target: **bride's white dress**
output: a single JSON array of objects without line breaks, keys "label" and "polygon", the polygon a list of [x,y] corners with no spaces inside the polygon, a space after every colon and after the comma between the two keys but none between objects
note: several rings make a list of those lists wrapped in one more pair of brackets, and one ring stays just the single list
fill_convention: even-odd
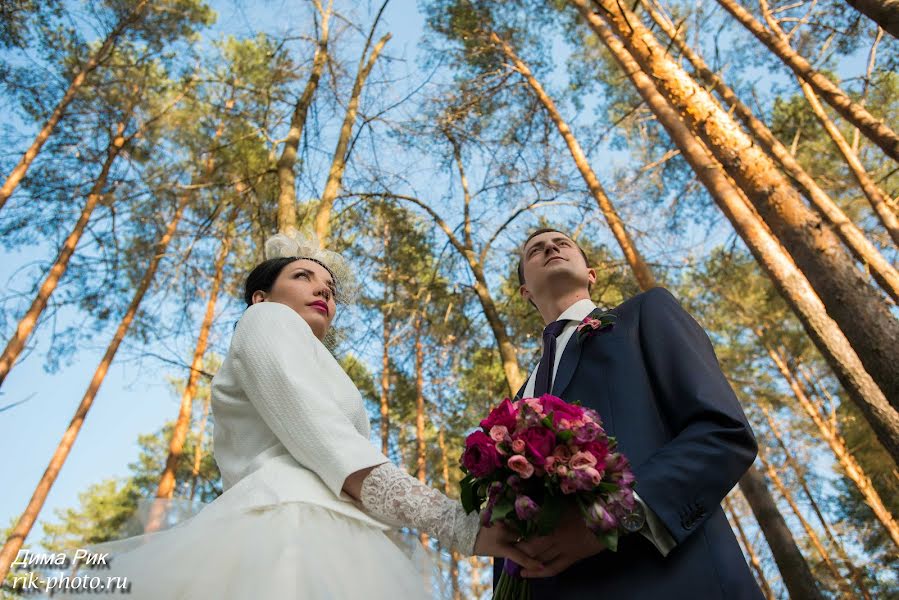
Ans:
[{"label": "bride's white dress", "polygon": [[419,544],[417,553],[403,550],[395,532],[397,522],[388,524],[369,515],[341,489],[344,481],[352,472],[389,461],[369,440],[370,426],[360,393],[326,347],[320,343],[304,320],[289,307],[272,301],[249,306],[237,325],[227,357],[213,380],[211,401],[214,418],[214,456],[222,475],[224,493],[194,516],[165,531],[102,545],[110,554],[111,569],[102,574],[128,577],[131,598],[164,599],[407,599],[439,596],[440,582],[434,579],[432,565]]}]

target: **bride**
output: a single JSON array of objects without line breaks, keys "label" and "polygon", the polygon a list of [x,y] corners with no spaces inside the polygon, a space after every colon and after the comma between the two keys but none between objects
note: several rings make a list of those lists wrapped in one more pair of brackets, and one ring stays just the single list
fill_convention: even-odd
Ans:
[{"label": "bride", "polygon": [[213,380],[211,401],[214,418],[214,456],[222,476],[224,493],[193,517],[172,528],[142,536],[136,548],[110,555],[112,574],[128,578],[132,598],[239,599],[296,598],[359,599],[425,598],[434,595],[421,571],[388,534],[396,527],[413,527],[437,539],[443,547],[466,555],[508,557],[520,564],[538,566],[515,546],[514,534],[498,525],[481,528],[477,513],[466,514],[459,503],[410,476],[389,461],[369,440],[370,425],[359,391],[322,342],[343,300],[352,295],[353,275],[341,257],[293,234],[272,236],[265,244],[266,259],[247,276],[245,291],[246,310],[236,326],[227,356]]}]

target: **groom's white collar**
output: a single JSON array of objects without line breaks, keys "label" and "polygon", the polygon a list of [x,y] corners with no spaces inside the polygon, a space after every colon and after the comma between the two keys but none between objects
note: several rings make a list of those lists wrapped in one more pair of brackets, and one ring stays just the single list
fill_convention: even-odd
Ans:
[{"label": "groom's white collar", "polygon": [[597,306],[589,299],[582,299],[575,302],[561,313],[557,320],[567,320],[576,321],[579,323],[591,313]]}]

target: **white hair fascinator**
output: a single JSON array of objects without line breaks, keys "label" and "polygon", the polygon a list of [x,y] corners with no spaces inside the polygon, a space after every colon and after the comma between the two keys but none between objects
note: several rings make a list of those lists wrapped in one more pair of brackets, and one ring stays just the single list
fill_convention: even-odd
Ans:
[{"label": "white hair fascinator", "polygon": [[328,269],[333,277],[336,289],[336,301],[341,304],[352,304],[357,296],[359,287],[351,267],[340,254],[320,247],[319,241],[316,235],[312,233],[302,233],[294,229],[286,233],[279,233],[272,236],[267,239],[264,246],[265,259],[280,258],[292,258],[313,260]]}]

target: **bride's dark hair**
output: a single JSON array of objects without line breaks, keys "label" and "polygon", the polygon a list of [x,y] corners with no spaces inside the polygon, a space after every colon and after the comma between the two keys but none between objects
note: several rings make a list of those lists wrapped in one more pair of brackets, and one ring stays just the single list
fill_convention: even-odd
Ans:
[{"label": "bride's dark hair", "polygon": [[256,290],[260,290],[267,293],[271,291],[274,284],[284,267],[293,262],[299,259],[309,260],[315,262],[325,268],[337,282],[330,268],[320,261],[313,258],[301,257],[276,257],[264,261],[255,267],[247,277],[244,288],[244,300],[247,304],[247,308],[252,305],[252,297]]}]

